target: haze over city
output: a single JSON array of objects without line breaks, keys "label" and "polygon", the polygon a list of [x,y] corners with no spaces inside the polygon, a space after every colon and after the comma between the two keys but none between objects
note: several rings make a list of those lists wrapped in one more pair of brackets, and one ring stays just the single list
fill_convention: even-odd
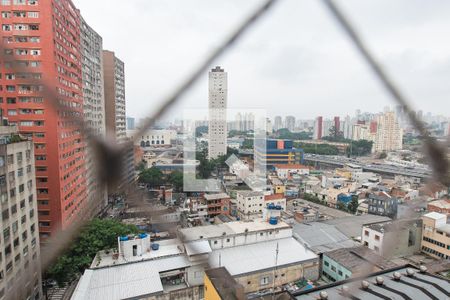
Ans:
[{"label": "haze over city", "polygon": [[[243,107],[267,109],[270,116],[286,115],[286,108],[298,118],[308,119],[320,114],[328,116],[352,114],[358,108],[364,111],[381,111],[387,105],[394,105],[319,0],[307,0],[303,1],[289,0],[280,3],[262,19],[227,53],[214,64],[224,66],[229,74],[229,107],[238,108]],[[144,117],[148,111],[152,111],[160,100],[171,92],[198,62],[246,15],[262,1],[154,1],[144,0],[128,1],[125,7],[122,1],[86,0],[76,0],[75,4],[79,7],[84,17],[104,38],[105,47],[115,49],[117,55],[126,61],[127,113],[138,118]],[[450,111],[450,86],[447,81],[450,76],[450,44],[446,36],[450,29],[450,3],[443,1],[352,1],[341,1],[344,11],[349,15],[383,64],[414,104],[414,108],[435,113],[444,113]],[[207,73],[201,79],[174,110],[184,107],[207,107]]]}]

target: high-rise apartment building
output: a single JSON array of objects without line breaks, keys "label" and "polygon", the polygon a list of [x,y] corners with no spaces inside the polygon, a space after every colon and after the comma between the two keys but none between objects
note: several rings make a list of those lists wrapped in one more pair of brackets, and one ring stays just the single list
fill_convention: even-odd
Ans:
[{"label": "high-rise apartment building", "polygon": [[105,101],[106,123],[106,133],[108,138],[122,144],[126,139],[126,120],[125,97],[125,82],[124,63],[119,59],[115,55],[113,51],[103,50],[103,57],[104,87]]},{"label": "high-rise apartment building", "polygon": [[[17,127],[7,126],[0,126],[0,183],[1,211],[2,221],[0,225],[0,299],[42,299],[38,226],[49,227],[49,222],[43,221],[38,223],[38,210],[36,198],[36,188],[33,144],[31,140],[24,140],[18,134]],[[39,182],[38,188],[43,184]]]},{"label": "high-rise apartment building", "polygon": [[334,119],[334,125],[333,125],[335,129],[335,133],[339,133],[341,130],[341,125],[340,118],[339,116],[335,116]]},{"label": "high-rise apartment building", "polygon": [[293,132],[295,129],[295,117],[293,116],[286,116],[285,121],[286,128],[291,132]]},{"label": "high-rise apartment building", "polygon": [[219,66],[217,66],[209,72],[209,124],[208,133],[209,137],[208,144],[208,154],[210,159],[216,158],[227,153],[227,124],[226,119],[227,97],[227,73]]},{"label": "high-rise apartment building", "polygon": [[347,115],[344,122],[343,130],[344,138],[347,139],[352,139],[353,131],[353,123],[350,117],[350,116]]},{"label": "high-rise apartment building", "polygon": [[377,122],[377,128],[373,150],[375,152],[402,150],[403,135],[403,131],[396,119],[395,112],[389,111],[378,116],[375,121]]},{"label": "high-rise apartment building", "polygon": [[274,121],[274,125],[273,127],[275,131],[277,131],[282,128],[283,128],[283,126],[282,117],[280,116],[275,116]]},{"label": "high-rise apartment building", "polygon": [[[79,12],[70,0],[49,0],[45,1],[31,0],[5,0],[0,2],[1,15],[2,45],[0,91],[1,105],[4,120],[11,125],[17,125],[22,135],[34,140],[39,226],[41,238],[45,238],[60,228],[66,229],[79,216],[87,216],[82,211],[86,206],[87,193],[86,189],[85,144],[81,131],[70,118],[71,114],[83,116],[82,52],[80,36],[81,17]],[[52,105],[56,100],[60,103],[59,107]],[[55,93],[55,99],[49,99],[51,93]]]},{"label": "high-rise apartment building", "polygon": [[[82,58],[83,96],[84,105],[83,106],[84,120],[90,131],[90,134],[97,137],[104,138],[106,133],[105,116],[105,100],[104,96],[102,38],[99,34],[95,31],[81,18],[81,36]],[[89,207],[92,214],[100,212],[107,204],[107,190],[105,185],[97,179],[98,171],[97,160],[94,154],[96,150],[91,148],[92,143],[88,140],[86,146],[85,161],[86,159],[86,183]]]},{"label": "high-rise apartment building", "polygon": [[[123,62],[115,56],[114,52],[103,49],[103,65],[104,83],[105,105],[106,133],[107,138],[120,144],[125,144],[128,140],[126,133],[126,116],[125,93],[125,67]],[[119,190],[124,190],[135,180],[134,163],[134,151],[132,143],[128,143],[124,152],[122,164],[123,168],[117,186],[108,186],[108,193],[113,194]]]},{"label": "high-rise apartment building", "polygon": [[323,133],[323,118],[322,116],[318,116],[316,119],[314,126],[313,139],[319,140],[324,136]]}]

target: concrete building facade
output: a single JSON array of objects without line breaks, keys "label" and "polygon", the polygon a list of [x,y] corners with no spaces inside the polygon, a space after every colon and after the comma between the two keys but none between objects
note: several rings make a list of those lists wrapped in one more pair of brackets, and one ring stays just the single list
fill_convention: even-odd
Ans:
[{"label": "concrete building facade", "polygon": [[262,214],[264,207],[264,193],[255,191],[238,191],[236,194],[236,199],[238,214],[242,219],[253,219],[258,217]]},{"label": "concrete building facade", "polygon": [[[81,19],[81,35],[82,57],[83,96],[83,110],[84,120],[94,136],[101,138],[105,137],[106,130],[105,117],[105,104],[103,74],[103,50],[102,37],[86,23],[85,19]],[[86,181],[88,200],[88,204],[93,215],[98,213],[107,206],[107,188],[97,179],[98,171],[97,161],[94,150],[91,146],[92,144],[89,140],[86,145]]]},{"label": "concrete building facade", "polygon": [[227,73],[219,65],[209,72],[209,113],[208,144],[208,155],[211,160],[227,153],[227,119],[226,115],[228,86],[227,81]]},{"label": "concrete building facade", "polygon": [[47,227],[51,224],[44,221],[38,222],[38,209],[36,195],[36,188],[33,144],[31,140],[24,140],[18,135],[16,127],[0,126],[0,184],[1,210],[2,220],[0,224],[0,241],[1,245],[0,250],[0,299],[40,299],[42,296],[38,226]]},{"label": "concrete building facade", "polygon": [[433,257],[440,259],[450,259],[450,224],[447,223],[447,215],[435,212],[431,212],[422,216],[423,223],[422,238],[422,251],[427,254]]},{"label": "concrete building facade", "polygon": [[110,139],[119,143],[126,141],[126,118],[125,95],[125,82],[124,63],[116,57],[114,52],[106,50],[103,50],[103,61],[104,83],[105,108],[106,118],[106,134]]}]

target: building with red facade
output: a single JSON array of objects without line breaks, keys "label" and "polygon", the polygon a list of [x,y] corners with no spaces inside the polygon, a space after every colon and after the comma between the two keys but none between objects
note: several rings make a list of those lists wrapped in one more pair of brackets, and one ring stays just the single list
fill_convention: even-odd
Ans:
[{"label": "building with red facade", "polygon": [[[70,0],[6,0],[1,2],[2,55],[0,59],[1,66],[0,95],[3,122],[13,125],[17,125],[21,134],[33,139],[36,170],[36,184],[40,235],[44,239],[60,228],[65,229],[76,220],[78,216],[91,216],[82,211],[87,209],[86,203],[87,195],[85,173],[85,143],[81,131],[69,115],[83,116],[82,51],[80,43],[81,31],[81,14]],[[56,100],[61,105],[55,106]]]}]

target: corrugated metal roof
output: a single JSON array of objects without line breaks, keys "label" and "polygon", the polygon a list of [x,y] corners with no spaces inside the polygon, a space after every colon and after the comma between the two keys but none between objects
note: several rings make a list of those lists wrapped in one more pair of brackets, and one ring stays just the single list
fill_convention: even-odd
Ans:
[{"label": "corrugated metal roof", "polygon": [[[319,299],[319,292],[326,292],[329,299],[388,299],[421,299],[425,300],[430,299],[449,299],[450,293],[450,283],[445,279],[436,277],[426,273],[420,273],[415,269],[415,274],[411,277],[406,275],[407,268],[403,267],[373,274],[365,279],[369,284],[369,289],[361,289],[361,279],[352,280],[348,280],[340,284],[338,283],[333,284],[308,291],[298,293],[294,298],[299,300],[308,299],[314,300]],[[383,285],[376,285],[376,279],[377,275],[383,278]],[[400,280],[395,280],[393,277],[394,272],[399,272],[401,275]],[[345,284],[348,288],[348,294],[343,294],[343,287]]]},{"label": "corrugated metal roof", "polygon": [[309,260],[318,258],[318,256],[311,251],[307,249],[301,244],[293,238],[285,238],[261,243],[251,244],[236,247],[213,250],[209,257],[209,264],[211,268],[223,266],[228,270],[230,274],[234,276],[272,268],[275,266],[275,256],[277,245],[279,245],[279,253],[277,266],[281,266],[296,263],[300,263]]},{"label": "corrugated metal roof", "polygon": [[88,269],[81,278],[72,296],[72,300],[95,300],[105,300],[124,299],[163,292],[163,287],[158,273],[162,272],[186,267],[190,265],[188,259],[184,256],[176,256],[174,257],[164,258],[120,265],[111,267],[96,269]]},{"label": "corrugated metal roof", "polygon": [[195,241],[188,243],[185,244],[185,248],[187,255],[192,256],[190,255],[204,254],[212,252],[212,250],[207,240],[198,240],[200,241]]}]

